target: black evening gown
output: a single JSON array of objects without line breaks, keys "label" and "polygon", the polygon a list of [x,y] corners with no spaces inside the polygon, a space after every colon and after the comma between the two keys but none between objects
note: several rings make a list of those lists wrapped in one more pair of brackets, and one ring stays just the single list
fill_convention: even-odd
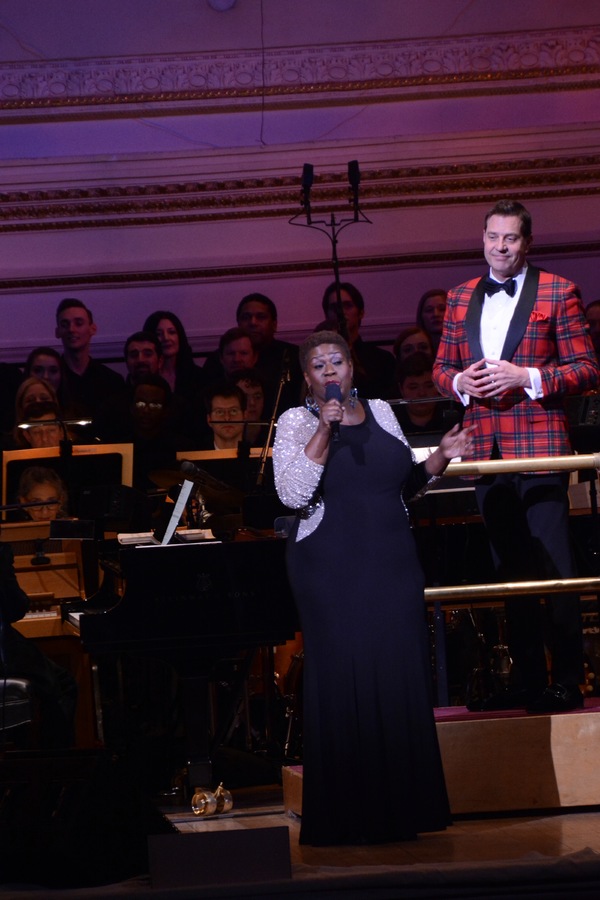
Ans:
[{"label": "black evening gown", "polygon": [[341,427],[339,442],[332,442],[320,489],[326,505],[323,520],[312,534],[296,543],[294,527],[288,541],[288,569],[301,620],[304,644],[303,803],[300,842],[313,845],[380,843],[414,838],[420,832],[444,829],[451,821],[432,708],[432,675],[424,596],[424,581],[401,492],[420,474],[406,445],[380,427],[366,404],[366,420],[361,425]]}]

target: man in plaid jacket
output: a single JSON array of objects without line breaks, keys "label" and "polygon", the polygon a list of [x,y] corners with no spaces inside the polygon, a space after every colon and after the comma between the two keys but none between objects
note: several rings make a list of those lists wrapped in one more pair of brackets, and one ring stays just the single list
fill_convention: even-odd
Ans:
[{"label": "man in plaid jacket", "polygon": [[[464,426],[474,424],[472,459],[515,458],[571,454],[564,398],[566,394],[580,394],[597,386],[600,376],[578,288],[572,282],[531,266],[525,260],[532,241],[531,215],[521,203],[503,199],[486,215],[483,236],[484,252],[490,274],[465,282],[449,292],[443,332],[432,375],[442,395],[459,398],[465,407]],[[568,529],[568,472],[504,473],[479,479],[475,486],[478,504],[487,530],[496,571],[500,581],[575,576]],[[487,709],[525,707],[532,712],[557,712],[582,707],[583,699],[578,686],[583,682],[583,654],[579,598],[572,595],[549,595],[546,599],[546,621],[538,598],[517,596],[506,601],[507,636],[513,664],[513,682],[509,690],[488,701]],[[552,657],[552,676],[548,685],[544,637]]]}]

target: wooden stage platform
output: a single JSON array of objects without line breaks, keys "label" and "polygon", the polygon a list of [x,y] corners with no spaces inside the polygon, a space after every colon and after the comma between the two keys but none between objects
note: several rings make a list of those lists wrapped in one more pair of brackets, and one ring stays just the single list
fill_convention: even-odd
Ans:
[{"label": "wooden stage platform", "polygon": [[[437,708],[434,712],[452,815],[501,813],[600,806],[600,696],[586,699],[584,709],[562,714],[531,715],[522,710],[482,713],[471,713],[464,707]],[[287,810],[301,816],[301,765],[283,768],[284,804]]]}]

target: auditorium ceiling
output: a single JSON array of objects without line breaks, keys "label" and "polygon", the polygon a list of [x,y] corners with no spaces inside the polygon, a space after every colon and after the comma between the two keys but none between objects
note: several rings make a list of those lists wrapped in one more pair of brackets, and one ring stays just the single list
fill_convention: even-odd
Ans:
[{"label": "auditorium ceiling", "polygon": [[[4,358],[17,357],[48,328],[49,310],[65,292],[85,294],[103,322],[98,338],[109,357],[149,309],[169,302],[187,321],[197,349],[209,348],[230,322],[238,298],[250,290],[263,290],[277,301],[283,333],[296,340],[316,321],[321,290],[332,277],[332,223],[354,218],[347,163],[356,159],[360,167],[360,220],[343,229],[336,247],[344,277],[359,284],[367,299],[366,327],[370,337],[383,339],[412,318],[420,293],[433,285],[451,286],[481,264],[481,216],[497,196],[518,196],[533,209],[538,261],[579,279],[589,300],[596,287],[600,201],[600,5],[594,0],[491,4],[478,0],[301,0],[103,0],[63,0],[53,5],[33,0],[5,0],[0,7],[0,228],[1,246],[0,311],[17,296],[34,331],[23,338],[21,323],[13,318],[0,343]],[[299,186],[304,164],[315,166],[310,206],[321,231],[306,227]]]}]

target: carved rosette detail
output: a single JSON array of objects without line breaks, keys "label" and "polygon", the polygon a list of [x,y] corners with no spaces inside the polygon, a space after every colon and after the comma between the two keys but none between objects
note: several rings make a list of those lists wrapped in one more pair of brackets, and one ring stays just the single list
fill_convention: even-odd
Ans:
[{"label": "carved rosette detail", "polygon": [[600,72],[600,27],[590,27],[521,34],[476,36],[338,46],[266,50],[265,54],[251,52],[144,57],[104,60],[10,63],[0,66],[0,109],[22,109],[128,103],[245,98],[255,96],[338,92],[424,85],[463,84],[488,80],[557,77]]}]

